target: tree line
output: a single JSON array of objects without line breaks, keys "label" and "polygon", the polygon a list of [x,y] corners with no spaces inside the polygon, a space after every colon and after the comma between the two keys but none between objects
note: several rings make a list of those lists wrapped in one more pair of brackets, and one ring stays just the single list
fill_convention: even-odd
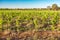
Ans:
[{"label": "tree line", "polygon": [[47,6],[47,9],[50,10],[60,10],[60,7],[56,4],[52,4],[52,6]]},{"label": "tree line", "polygon": [[15,9],[11,8],[0,8],[0,10],[37,10],[35,9],[40,10],[60,10],[60,7],[56,4],[52,4],[52,6],[47,6],[47,8],[13,8]]}]

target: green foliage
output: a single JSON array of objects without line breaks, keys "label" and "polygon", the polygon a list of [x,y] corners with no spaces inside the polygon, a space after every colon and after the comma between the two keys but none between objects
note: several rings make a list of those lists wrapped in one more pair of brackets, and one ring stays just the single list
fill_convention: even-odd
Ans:
[{"label": "green foliage", "polygon": [[[27,10],[23,11],[25,10],[18,10],[20,11],[16,10],[8,11],[10,10],[1,11],[0,9],[0,30],[1,28],[4,29],[11,29],[9,28],[14,27],[15,28],[16,26],[16,30],[25,30],[23,31],[28,30],[29,30],[33,28],[33,29],[40,30],[38,29],[42,30],[55,30],[55,25],[56,27],[60,20],[60,12],[58,11],[41,11],[31,10]],[[50,26],[51,25],[53,26]],[[50,29],[50,28],[51,28],[52,29]]]}]

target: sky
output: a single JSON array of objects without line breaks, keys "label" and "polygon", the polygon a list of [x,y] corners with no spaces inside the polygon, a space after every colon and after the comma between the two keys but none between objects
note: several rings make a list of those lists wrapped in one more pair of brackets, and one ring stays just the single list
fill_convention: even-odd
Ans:
[{"label": "sky", "polygon": [[60,0],[0,0],[0,8],[46,8],[47,6],[51,6],[53,4],[58,4],[56,5],[60,6]]}]

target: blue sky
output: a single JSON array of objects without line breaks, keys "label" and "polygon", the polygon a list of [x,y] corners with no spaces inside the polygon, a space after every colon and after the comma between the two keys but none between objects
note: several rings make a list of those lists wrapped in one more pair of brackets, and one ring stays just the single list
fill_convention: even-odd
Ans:
[{"label": "blue sky", "polygon": [[0,0],[0,8],[46,8],[47,6],[51,6],[53,4],[58,4],[59,7],[60,5],[60,0]]}]

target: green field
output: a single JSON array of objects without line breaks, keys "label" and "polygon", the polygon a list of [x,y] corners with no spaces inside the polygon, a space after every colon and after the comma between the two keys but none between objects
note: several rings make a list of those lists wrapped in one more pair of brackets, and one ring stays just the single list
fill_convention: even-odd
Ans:
[{"label": "green field", "polygon": [[0,10],[0,40],[6,40],[4,39],[9,40],[60,40],[60,9],[59,11],[47,10]]},{"label": "green field", "polygon": [[45,10],[0,10],[0,31],[9,30],[21,31],[34,30],[35,29],[37,31],[42,31],[53,30],[51,31],[56,30],[60,30],[60,11],[56,11],[48,10],[49,11]]}]

